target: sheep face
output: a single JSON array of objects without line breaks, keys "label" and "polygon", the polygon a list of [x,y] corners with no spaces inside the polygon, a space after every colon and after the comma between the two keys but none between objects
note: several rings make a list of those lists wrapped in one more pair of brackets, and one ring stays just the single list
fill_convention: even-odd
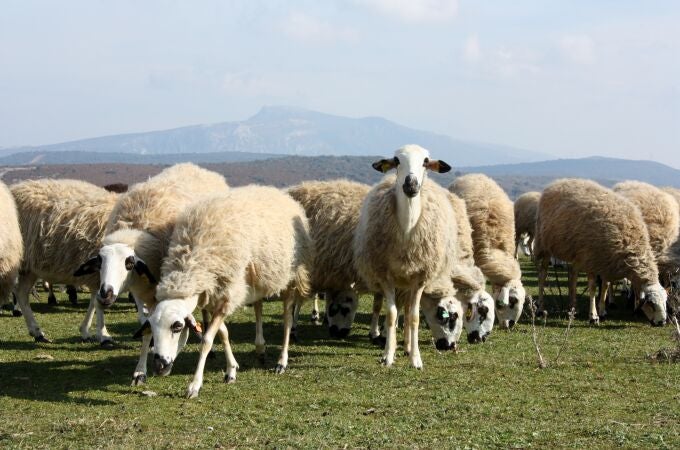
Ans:
[{"label": "sheep face", "polygon": [[425,149],[417,145],[407,145],[395,151],[395,156],[391,159],[383,159],[372,164],[373,169],[383,172],[387,172],[392,169],[397,169],[397,176],[396,185],[401,187],[401,190],[406,197],[411,199],[417,196],[424,181],[426,174],[426,170],[432,170],[441,173],[447,172],[452,168],[443,161],[435,160],[430,160],[429,152]]},{"label": "sheep face", "polygon": [[454,297],[448,296],[440,297],[428,294],[423,294],[421,298],[421,308],[432,334],[437,350],[456,350],[457,346],[463,327],[463,308],[461,302]]},{"label": "sheep face", "polygon": [[529,241],[530,237],[528,234],[524,233],[520,238],[520,240],[519,245],[520,249],[525,256],[531,256],[531,250],[529,246]]},{"label": "sheep face", "polygon": [[525,290],[519,280],[512,280],[501,287],[497,287],[494,291],[496,312],[495,313],[502,328],[511,329],[521,316],[526,295]]},{"label": "sheep face", "polygon": [[184,299],[170,299],[158,303],[144,326],[150,327],[154,342],[154,373],[161,376],[165,376],[170,374],[174,362],[179,352],[186,342],[190,329],[198,333],[202,332],[200,326],[193,317],[192,313],[197,301],[197,297],[195,302]]},{"label": "sheep face", "polygon": [[485,341],[492,331],[495,319],[494,300],[486,291],[480,291],[474,300],[467,304],[465,315],[464,324],[467,334],[468,343],[472,344],[481,343]]},{"label": "sheep face", "polygon": [[642,302],[640,307],[650,322],[651,326],[664,326],[666,319],[666,311],[667,293],[659,283],[643,286],[640,297]]},{"label": "sheep face", "polygon": [[325,295],[326,301],[326,317],[328,324],[330,336],[333,338],[343,338],[347,337],[351,329],[358,306],[358,297],[355,291],[351,290],[344,290],[337,292],[333,292],[327,291]]},{"label": "sheep face", "polygon": [[100,278],[100,288],[96,296],[97,300],[104,306],[109,306],[115,302],[120,292],[127,290],[135,263],[136,257],[132,248],[124,244],[112,244],[104,246],[100,249],[99,255],[101,259]]}]

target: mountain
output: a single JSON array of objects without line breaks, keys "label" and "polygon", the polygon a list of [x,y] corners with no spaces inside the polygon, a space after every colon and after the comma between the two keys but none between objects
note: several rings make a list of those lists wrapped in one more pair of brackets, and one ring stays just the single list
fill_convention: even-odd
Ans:
[{"label": "mountain", "polygon": [[[194,161],[207,161],[196,154],[235,152],[308,156],[331,155],[345,155],[360,156],[381,154],[388,155],[403,144],[416,143],[430,150],[432,154],[454,165],[482,165],[491,162],[505,164],[549,159],[550,155],[499,145],[457,140],[444,135],[409,128],[379,117],[350,118],[291,107],[279,106],[263,107],[257,114],[243,121],[191,126],[167,130],[101,137],[41,146],[6,148],[0,150],[0,156],[7,156],[19,153],[32,153],[31,161],[57,161],[62,157],[76,163],[103,162],[121,162],[121,154],[154,155],[183,154],[192,155]],[[1,164],[17,164],[26,163],[27,159],[14,156]],[[139,159],[131,157],[124,162],[139,163]],[[157,163],[171,163],[163,158],[156,158]],[[41,155],[57,152],[51,159]],[[97,157],[91,153],[104,153]]]},{"label": "mountain", "polygon": [[503,164],[488,166],[464,167],[458,169],[465,172],[480,172],[492,176],[539,176],[553,178],[572,177],[587,178],[596,180],[606,185],[610,185],[623,180],[637,180],[660,186],[671,186],[680,187],[680,171],[661,163],[647,160],[630,160],[595,156],[587,158],[571,159],[560,159],[527,163],[509,164]]}]

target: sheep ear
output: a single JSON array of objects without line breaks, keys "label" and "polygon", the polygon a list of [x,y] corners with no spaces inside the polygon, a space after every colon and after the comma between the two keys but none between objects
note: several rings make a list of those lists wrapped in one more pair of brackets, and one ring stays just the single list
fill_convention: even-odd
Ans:
[{"label": "sheep ear", "polygon": [[373,163],[372,162],[372,167],[377,171],[384,173],[388,172],[388,171],[397,167],[399,163],[397,157],[389,159],[382,159]]},{"label": "sheep ear", "polygon": [[200,323],[196,321],[194,317],[191,314],[185,317],[185,326],[193,331],[198,338],[202,341],[203,337],[202,332],[202,327]]},{"label": "sheep ear", "polygon": [[91,258],[82,264],[73,274],[73,276],[77,277],[92,274],[97,272],[101,269],[102,259],[100,255]]},{"label": "sheep ear", "polygon": [[140,259],[136,259],[134,266],[135,271],[139,275],[146,275],[146,276],[151,284],[157,284],[157,281],[149,269],[145,262]]},{"label": "sheep ear", "polygon": [[451,166],[445,162],[441,160],[428,160],[424,165],[427,169],[435,172],[442,173],[446,173],[451,170]]},{"label": "sheep ear", "polygon": [[140,338],[144,335],[151,333],[150,327],[150,323],[147,319],[142,326],[137,330],[133,336],[134,339],[138,339]]}]

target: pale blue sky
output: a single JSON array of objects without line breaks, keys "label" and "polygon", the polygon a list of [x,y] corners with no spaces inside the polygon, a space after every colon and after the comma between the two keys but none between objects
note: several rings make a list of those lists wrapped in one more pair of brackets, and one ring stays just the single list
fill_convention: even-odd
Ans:
[{"label": "pale blue sky", "polygon": [[209,1],[0,1],[0,146],[50,143],[95,136],[243,119],[267,104],[293,105],[353,117],[378,115],[412,127],[444,133],[457,138],[506,144],[571,157],[599,154],[617,157],[655,159],[680,168],[680,1],[439,0]]}]

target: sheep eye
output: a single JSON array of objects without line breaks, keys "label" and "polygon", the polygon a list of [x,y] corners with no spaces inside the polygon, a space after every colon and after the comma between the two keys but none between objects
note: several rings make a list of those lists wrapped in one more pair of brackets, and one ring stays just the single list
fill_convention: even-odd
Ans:
[{"label": "sheep eye", "polygon": [[173,333],[177,333],[181,332],[184,326],[184,323],[180,321],[176,321],[170,326],[171,330]]},{"label": "sheep eye", "polygon": [[399,159],[397,158],[399,157],[394,157],[393,160],[395,165],[399,165],[400,163]]},{"label": "sheep eye", "polygon": [[423,166],[427,166],[427,165],[429,162],[429,158],[425,157],[427,158],[424,159]]}]

